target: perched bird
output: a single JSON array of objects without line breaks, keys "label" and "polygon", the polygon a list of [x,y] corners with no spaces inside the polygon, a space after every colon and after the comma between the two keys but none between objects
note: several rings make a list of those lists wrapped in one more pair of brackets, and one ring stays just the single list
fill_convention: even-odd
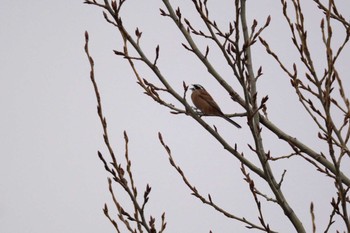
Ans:
[{"label": "perched bird", "polygon": [[197,84],[193,84],[191,89],[192,91],[191,98],[194,105],[203,113],[207,115],[215,116],[219,116],[230,122],[230,123],[234,125],[238,128],[242,128],[241,127],[240,125],[229,118],[223,113],[218,105],[207,91],[201,85]]}]

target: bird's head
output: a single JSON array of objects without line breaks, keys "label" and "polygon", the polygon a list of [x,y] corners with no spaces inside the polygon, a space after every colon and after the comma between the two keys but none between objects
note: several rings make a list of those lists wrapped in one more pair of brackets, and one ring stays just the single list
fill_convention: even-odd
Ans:
[{"label": "bird's head", "polygon": [[198,84],[192,84],[192,88],[191,89],[192,91],[197,90],[205,90],[204,87]]}]

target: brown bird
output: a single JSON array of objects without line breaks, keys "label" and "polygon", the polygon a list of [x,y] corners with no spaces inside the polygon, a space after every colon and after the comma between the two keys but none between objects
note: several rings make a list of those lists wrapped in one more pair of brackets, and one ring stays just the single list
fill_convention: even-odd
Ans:
[{"label": "brown bird", "polygon": [[191,89],[192,91],[191,98],[194,105],[203,113],[207,115],[215,116],[219,116],[223,118],[238,128],[242,127],[237,123],[229,118],[223,113],[218,105],[207,91],[201,85],[197,84],[193,84]]}]

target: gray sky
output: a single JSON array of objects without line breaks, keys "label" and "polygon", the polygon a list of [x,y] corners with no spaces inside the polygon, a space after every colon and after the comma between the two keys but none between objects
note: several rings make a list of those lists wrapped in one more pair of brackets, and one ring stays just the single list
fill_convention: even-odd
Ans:
[{"label": "gray sky", "polygon": [[[127,130],[130,141],[130,156],[140,197],[147,183],[153,186],[147,211],[160,222],[160,216],[165,210],[168,232],[233,232],[248,232],[243,224],[227,219],[193,197],[168,162],[167,156],[157,139],[157,132],[161,131],[165,140],[172,150],[174,158],[200,192],[206,196],[209,192],[214,200],[229,211],[258,223],[257,212],[252,197],[240,171],[240,164],[216,142],[193,120],[182,115],[173,115],[147,98],[138,86],[127,62],[114,55],[112,49],[121,50],[121,39],[116,30],[104,21],[101,9],[82,4],[83,1],[17,1],[3,0],[0,6],[0,97],[2,112],[0,119],[1,160],[0,167],[0,232],[13,233],[52,232],[56,233],[91,232],[114,232],[112,226],[103,215],[102,208],[105,202],[113,209],[107,187],[107,175],[97,156],[97,150],[108,156],[103,143],[102,132],[96,112],[96,102],[89,76],[89,66],[83,50],[85,29],[90,33],[90,50],[96,65],[96,78],[99,85],[110,134],[115,150],[121,157],[124,153],[123,130]],[[146,53],[153,57],[155,47],[160,43],[161,51],[159,63],[162,72],[178,91],[182,93],[182,83],[200,83],[209,90],[225,112],[243,112],[237,104],[232,104],[229,97],[211,77],[193,55],[183,49],[181,45],[184,41],[172,21],[159,15],[160,1],[128,1],[124,13],[124,22],[132,32],[138,26],[143,33],[141,43]],[[264,75],[258,85],[260,97],[268,94],[270,98],[268,105],[270,119],[287,132],[319,151],[325,148],[316,138],[317,131],[298,103],[288,79],[258,44],[253,51],[255,70],[262,64]],[[284,188],[291,205],[304,222],[305,229],[311,230],[309,207],[311,201],[315,201],[316,221],[322,230],[328,220],[329,202],[334,192],[332,183],[308,164],[300,159],[294,159],[274,164],[277,178],[288,168]],[[291,47],[290,35],[281,17],[279,1],[264,0],[249,6],[248,14],[250,23],[254,17],[262,22],[270,14],[272,18],[271,27],[262,34],[290,67],[299,57]],[[239,130],[229,126],[221,119],[211,118],[207,121],[215,125],[228,140],[239,145],[249,158],[256,160],[246,147],[252,140],[244,119],[236,119],[244,128]],[[318,67],[321,73],[325,51],[320,45],[319,23],[321,14],[315,14],[315,6],[309,1],[305,9],[305,15],[311,12],[307,18],[312,51]],[[263,209],[272,228],[282,232],[293,232],[293,228],[283,215],[282,211],[269,203],[263,202]],[[226,27],[232,10],[231,1],[223,1],[227,4],[213,6],[211,16],[217,18],[217,23]],[[286,153],[286,146],[264,129],[266,147],[276,156]],[[350,57],[348,48],[338,65],[346,90],[350,90],[350,81],[345,79],[350,72],[348,62]],[[235,86],[237,82],[214,50],[212,59],[220,73]],[[183,16],[190,19],[197,26],[202,26],[190,4],[185,1],[172,1],[182,5]],[[158,84],[156,77],[140,63],[139,68],[144,78]],[[257,181],[261,190],[267,190],[266,185]],[[340,9],[350,9],[350,4],[342,4]],[[118,197],[125,198],[124,194],[117,188]],[[199,43],[205,49],[205,43]]]}]

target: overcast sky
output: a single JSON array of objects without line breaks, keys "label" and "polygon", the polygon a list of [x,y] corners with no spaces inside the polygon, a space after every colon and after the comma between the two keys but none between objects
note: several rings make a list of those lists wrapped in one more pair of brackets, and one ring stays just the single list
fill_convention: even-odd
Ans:
[{"label": "overcast sky", "polygon": [[[192,119],[183,115],[173,115],[144,95],[139,87],[127,62],[113,54],[113,50],[121,50],[121,39],[116,29],[105,21],[99,8],[83,4],[82,0],[38,1],[23,1],[1,0],[0,7],[0,98],[1,103],[0,128],[1,153],[0,174],[0,232],[13,233],[50,232],[54,233],[93,232],[115,232],[102,211],[104,203],[109,204],[111,211],[115,210],[108,192],[107,174],[97,156],[98,149],[108,158],[107,151],[103,144],[102,131],[96,112],[96,101],[89,77],[90,68],[83,49],[85,29],[90,33],[90,51],[95,61],[97,82],[100,88],[105,115],[114,149],[121,159],[124,153],[123,130],[127,131],[130,141],[130,153],[135,178],[141,198],[147,182],[152,186],[147,212],[156,218],[159,225],[161,213],[166,212],[167,232],[253,232],[246,229],[245,225],[226,218],[194,198],[169,163],[165,152],[158,141],[157,132],[162,132],[165,140],[171,148],[175,159],[191,181],[205,197],[209,192],[217,203],[233,213],[258,223],[257,212],[252,196],[241,174],[239,162],[229,154],[203,129]],[[226,113],[243,112],[211,77],[197,59],[180,45],[185,42],[171,20],[160,16],[158,8],[163,8],[161,1],[144,1],[128,0],[123,11],[123,21],[132,33],[138,26],[143,33],[141,44],[148,55],[154,58],[154,49],[159,44],[161,48],[159,64],[161,71],[178,92],[182,93],[182,82],[202,84],[209,90]],[[287,132],[319,151],[325,148],[317,139],[317,130],[300,106],[287,78],[259,44],[253,49],[253,61],[256,72],[259,66],[263,66],[264,75],[258,85],[259,96],[269,95],[268,107],[270,120]],[[335,195],[332,182],[302,160],[297,158],[273,164],[277,178],[288,168],[284,188],[291,205],[302,220],[306,229],[311,232],[309,208],[311,201],[315,201],[316,221],[322,231],[328,220],[331,197]],[[287,25],[281,16],[280,1],[260,0],[248,5],[247,14],[250,22],[255,18],[263,24],[268,15],[272,16],[271,26],[262,35],[280,55],[289,67],[300,58],[293,49]],[[311,1],[303,1],[309,34],[311,47],[319,72],[323,71],[325,51],[321,45],[319,26],[321,15]],[[238,145],[248,158],[258,161],[246,147],[252,141],[245,119],[236,119],[244,127],[239,131],[221,119],[209,118],[208,122],[217,126],[227,140]],[[264,202],[264,212],[272,228],[281,232],[293,232],[293,228],[284,216],[281,210],[272,204]],[[211,15],[225,29],[232,17],[232,1],[211,4]],[[222,75],[241,93],[237,82],[218,53],[214,49],[210,57]],[[266,149],[271,151],[274,156],[280,156],[290,150],[264,129]],[[350,91],[349,72],[350,51],[348,46],[338,65],[339,72],[343,77],[345,90]],[[192,20],[195,26],[202,27],[190,1],[173,1],[174,7],[181,3],[183,16]],[[157,79],[145,66],[138,64],[139,72],[150,81],[158,83]],[[350,2],[339,7],[345,17],[349,19]],[[335,34],[341,30],[335,30],[334,44],[343,38],[343,34]],[[116,187],[118,196],[128,202],[121,190]],[[257,180],[262,190],[267,190],[265,185]],[[205,43],[201,42],[200,47],[205,50]]]}]

